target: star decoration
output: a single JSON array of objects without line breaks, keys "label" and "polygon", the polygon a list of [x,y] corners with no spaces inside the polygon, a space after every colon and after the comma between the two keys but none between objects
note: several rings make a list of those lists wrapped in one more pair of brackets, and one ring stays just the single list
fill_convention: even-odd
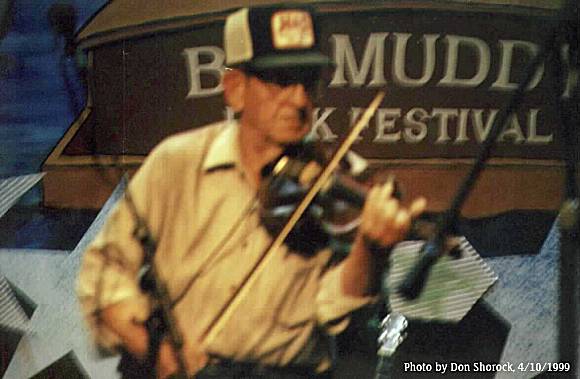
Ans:
[{"label": "star decoration", "polygon": [[500,363],[511,363],[517,372],[498,372],[495,378],[528,378],[540,373],[523,372],[517,369],[517,364],[521,362],[558,362],[557,345],[558,327],[559,231],[556,222],[552,228],[539,254],[532,256],[514,256],[490,258],[485,259],[500,279],[484,298],[502,317],[512,325],[503,352]]},{"label": "star decoration", "polygon": [[497,279],[494,273],[486,265],[478,254],[465,237],[460,237],[459,244],[462,254],[461,260],[446,256],[440,258],[432,267],[422,290],[417,298],[412,300],[405,299],[398,291],[399,286],[407,277],[408,272],[417,264],[419,253],[424,243],[412,241],[399,243],[391,252],[391,269],[387,278],[387,291],[391,310],[412,319],[458,322],[463,318],[476,302]]},{"label": "star decoration", "polygon": [[[559,362],[558,350],[559,266],[560,234],[557,221],[552,227],[538,255],[517,255],[501,257],[485,258],[485,262],[499,279],[482,298],[490,305],[498,315],[509,323],[510,327],[502,352],[499,363],[511,363],[515,371],[497,372],[495,377],[500,379],[521,378],[530,378],[540,374],[541,369],[535,372],[518,368],[518,363],[551,362]],[[477,339],[477,334],[468,338]],[[394,282],[397,278],[390,278]]]},{"label": "star decoration", "polygon": [[[28,319],[27,315],[20,305],[10,285],[2,273],[0,271],[0,326],[8,328],[21,333],[29,330]],[[10,208],[44,176],[44,173],[13,177],[0,180],[0,218],[5,215]]]},{"label": "star decoration", "polygon": [[0,266],[11,268],[5,274],[7,279],[26,293],[37,305],[30,322],[31,332],[24,334],[20,341],[5,374],[4,378],[11,379],[29,378],[41,371],[71,351],[73,351],[84,371],[92,378],[117,378],[116,368],[119,357],[101,358],[95,346],[90,340],[82,318],[78,301],[75,294],[75,285],[83,251],[101,227],[112,207],[120,197],[125,187],[123,182],[115,190],[84,236],[71,254],[57,254],[53,251],[23,250],[0,251]]},{"label": "star decoration", "polygon": [[[80,312],[74,289],[82,254],[87,245],[99,229],[111,208],[121,195],[124,185],[120,185],[114,192],[87,232],[72,253],[37,250],[0,250],[0,267],[6,268],[3,273],[12,284],[23,290],[37,305],[29,325],[30,331],[25,333],[21,339],[4,377],[18,379],[33,376],[72,351],[85,372],[92,378],[115,378],[119,376],[116,370],[119,357],[105,358],[99,357],[95,347],[88,337]],[[484,259],[499,279],[483,298],[509,323],[511,327],[500,363],[537,362],[557,362],[557,334],[559,229],[554,225],[539,254],[534,256],[510,256]],[[529,378],[532,374],[516,370],[516,372],[498,372],[495,378]],[[16,202],[16,197],[10,203],[6,210]]]},{"label": "star decoration", "polygon": [[2,217],[23,195],[42,179],[45,173],[41,173],[37,174],[33,174],[14,177],[4,179],[0,179],[0,217]]}]

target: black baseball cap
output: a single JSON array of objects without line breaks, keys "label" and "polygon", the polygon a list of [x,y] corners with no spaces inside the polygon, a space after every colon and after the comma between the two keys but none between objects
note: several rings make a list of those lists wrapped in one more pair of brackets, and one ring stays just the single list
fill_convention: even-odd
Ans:
[{"label": "black baseball cap", "polygon": [[303,7],[269,6],[261,7],[243,8],[231,14],[226,20],[224,31],[224,46],[226,54],[226,65],[233,67],[244,67],[257,71],[273,69],[308,67],[327,67],[333,64],[332,60],[321,52],[319,46],[319,35],[311,9]]}]

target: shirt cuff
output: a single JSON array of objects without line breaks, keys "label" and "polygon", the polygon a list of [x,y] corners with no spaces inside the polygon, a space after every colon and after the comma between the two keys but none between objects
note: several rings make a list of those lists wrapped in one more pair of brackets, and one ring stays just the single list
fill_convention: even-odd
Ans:
[{"label": "shirt cuff", "polygon": [[325,329],[329,334],[334,335],[339,333],[346,329],[350,320],[350,314],[354,311],[363,307],[369,304],[375,303],[379,300],[379,295],[359,297],[348,295],[343,292],[341,280],[343,263],[332,268],[324,275],[321,288],[318,293],[317,299],[318,321]]}]

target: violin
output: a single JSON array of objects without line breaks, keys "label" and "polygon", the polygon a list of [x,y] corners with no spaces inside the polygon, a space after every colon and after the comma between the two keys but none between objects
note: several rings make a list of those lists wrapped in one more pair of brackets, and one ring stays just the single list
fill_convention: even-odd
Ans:
[{"label": "violin", "polygon": [[[360,216],[369,188],[379,180],[371,174],[365,159],[350,150],[340,162],[339,166],[315,197],[284,242],[293,250],[306,254],[312,254],[322,248],[330,246],[334,249],[346,250],[353,241],[360,222]],[[264,168],[259,193],[261,222],[270,235],[276,236],[280,231],[312,185],[313,180],[319,175],[328,158],[328,154],[321,145],[314,142],[305,142],[288,146],[280,157]],[[415,221],[406,239],[429,239],[435,231],[435,223],[428,215]],[[394,198],[402,200],[404,195],[401,187],[391,175],[386,178],[394,183]]]}]

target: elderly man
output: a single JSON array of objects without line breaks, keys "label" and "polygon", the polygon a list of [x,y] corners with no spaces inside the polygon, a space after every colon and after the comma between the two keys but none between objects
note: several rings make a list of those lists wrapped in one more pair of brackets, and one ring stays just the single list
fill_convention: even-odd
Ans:
[{"label": "elderly man", "polygon": [[[379,291],[386,250],[406,235],[412,221],[425,207],[425,199],[417,199],[406,209],[393,196],[393,183],[372,187],[362,212],[361,223],[349,255],[338,264],[327,247],[306,255],[283,244],[249,288],[249,294],[236,304],[235,315],[223,321],[211,339],[206,333],[272,239],[260,222],[258,192],[264,167],[279,156],[288,145],[301,141],[311,129],[312,99],[323,69],[331,64],[331,60],[320,52],[318,37],[311,12],[301,8],[259,7],[237,11],[227,18],[224,30],[224,43],[228,68],[223,77],[224,100],[240,116],[236,122],[222,122],[169,137],[154,149],[131,181],[128,189],[137,212],[147,224],[156,243],[154,262],[161,280],[167,285],[177,328],[184,337],[183,355],[188,372],[202,378],[234,378],[243,377],[300,378],[331,377],[331,337],[345,329],[351,312],[373,301]],[[144,325],[156,303],[139,287],[138,274],[143,263],[143,249],[133,235],[136,221],[126,197],[117,207],[105,226],[85,254],[78,284],[79,299],[99,343],[110,348],[119,348],[139,362],[148,355],[150,337]],[[175,373],[178,368],[175,351],[166,337],[161,343],[157,354],[156,375],[163,378]],[[132,369],[125,369],[125,376],[130,377]]]}]

